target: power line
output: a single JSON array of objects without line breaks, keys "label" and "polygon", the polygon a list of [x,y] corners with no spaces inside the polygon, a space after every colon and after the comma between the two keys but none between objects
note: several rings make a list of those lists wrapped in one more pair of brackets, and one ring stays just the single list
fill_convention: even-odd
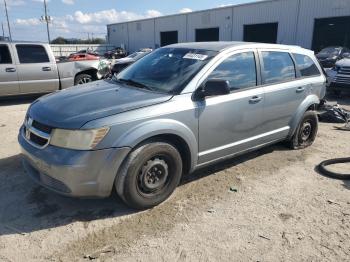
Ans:
[{"label": "power line", "polygon": [[10,25],[8,13],[6,0],[4,0],[5,11],[7,20],[9,34],[9,38],[11,42],[12,41],[12,37]]}]

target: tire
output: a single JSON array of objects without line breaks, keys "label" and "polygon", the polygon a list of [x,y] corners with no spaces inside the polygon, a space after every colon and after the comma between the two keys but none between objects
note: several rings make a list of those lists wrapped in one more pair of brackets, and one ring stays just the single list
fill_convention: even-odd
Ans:
[{"label": "tire", "polygon": [[289,142],[292,149],[297,150],[306,148],[312,145],[317,135],[318,129],[318,121],[317,114],[313,111],[307,111],[304,115],[295,132],[295,133]]},{"label": "tire", "polygon": [[317,168],[320,173],[328,177],[337,179],[342,180],[350,180],[350,174],[346,174],[336,173],[329,170],[325,167],[327,166],[335,164],[344,163],[350,163],[350,157],[345,158],[331,159],[322,162],[319,164]]},{"label": "tire", "polygon": [[181,156],[177,149],[170,144],[163,142],[151,142],[142,145],[132,151],[122,165],[120,173],[118,174],[115,182],[115,186],[118,194],[128,206],[141,210],[151,208],[165,201],[173,192],[178,185],[181,179],[183,166]]},{"label": "tire", "polygon": [[93,81],[93,79],[91,75],[85,74],[78,74],[80,75],[76,76],[74,83],[74,85],[79,85],[89,83]]}]

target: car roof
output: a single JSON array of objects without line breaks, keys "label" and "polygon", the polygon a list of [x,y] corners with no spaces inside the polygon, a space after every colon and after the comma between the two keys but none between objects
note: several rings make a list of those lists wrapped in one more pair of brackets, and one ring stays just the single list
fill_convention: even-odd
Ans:
[{"label": "car roof", "polygon": [[197,49],[201,49],[211,51],[221,51],[230,47],[246,45],[250,44],[252,43],[244,42],[237,42],[233,41],[229,42],[220,41],[218,42],[193,42],[183,43],[173,44],[165,47],[176,48],[180,48]]},{"label": "car roof", "polygon": [[298,46],[290,45],[271,44],[261,43],[248,42],[230,41],[224,42],[226,41],[219,41],[217,42],[193,42],[173,44],[171,45],[165,46],[165,48],[183,48],[203,50],[221,52],[228,49],[236,47],[243,47],[262,48],[283,49],[295,50],[298,49],[298,50],[311,51]]},{"label": "car roof", "polygon": [[26,41],[0,41],[1,44],[49,44],[44,42]]}]

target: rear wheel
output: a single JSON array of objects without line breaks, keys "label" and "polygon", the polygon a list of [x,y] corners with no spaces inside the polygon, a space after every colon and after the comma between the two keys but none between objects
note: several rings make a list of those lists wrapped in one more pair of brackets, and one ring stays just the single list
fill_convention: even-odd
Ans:
[{"label": "rear wheel", "polygon": [[118,194],[128,206],[138,209],[145,209],[153,207],[166,200],[172,193],[180,182],[182,171],[182,160],[180,155],[176,148],[170,144],[163,142],[153,142],[142,145],[134,150],[128,157],[124,163],[115,183]]},{"label": "rear wheel", "polygon": [[74,83],[74,85],[80,85],[88,83],[93,81],[93,79],[91,75],[85,74],[81,74],[77,76],[76,77]]},{"label": "rear wheel", "polygon": [[311,146],[315,140],[318,130],[318,121],[317,114],[313,111],[306,111],[295,133],[291,139],[290,142],[290,147],[293,149],[302,149]]}]

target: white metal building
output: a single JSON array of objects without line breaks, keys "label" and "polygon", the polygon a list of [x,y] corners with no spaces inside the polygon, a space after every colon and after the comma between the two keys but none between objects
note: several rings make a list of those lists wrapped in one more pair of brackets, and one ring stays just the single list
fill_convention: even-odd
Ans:
[{"label": "white metal building", "polygon": [[130,52],[147,47],[156,48],[166,45],[179,42],[208,41],[239,41],[266,42],[297,45],[317,51],[326,46],[335,45],[341,45],[350,47],[350,0],[268,0],[253,3],[229,6],[225,7],[193,12],[185,14],[179,14],[128,22],[107,25],[109,43],[116,46],[123,46]]}]

